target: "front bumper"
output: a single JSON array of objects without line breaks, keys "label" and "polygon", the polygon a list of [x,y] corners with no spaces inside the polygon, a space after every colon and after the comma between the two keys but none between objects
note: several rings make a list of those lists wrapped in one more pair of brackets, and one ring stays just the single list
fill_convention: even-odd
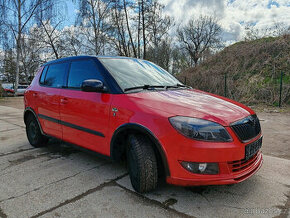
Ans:
[{"label": "front bumper", "polygon": [[[171,132],[168,137],[164,137],[162,143],[164,145],[169,167],[170,175],[168,175],[166,179],[167,183],[184,186],[214,185],[231,184],[242,182],[256,173],[262,165],[263,161],[263,157],[260,150],[248,160],[245,160],[245,148],[246,146],[259,140],[262,136],[261,133],[247,143],[243,143],[239,140],[231,129],[227,127],[227,129],[233,138],[233,142],[223,143],[217,143],[200,141],[196,141],[186,138],[178,133]],[[219,173],[215,175],[198,174],[190,172],[183,168],[180,163],[181,161],[206,163],[213,162],[218,163],[219,167]]]},{"label": "front bumper", "polygon": [[248,166],[237,172],[232,172],[231,169],[230,165],[232,165],[227,162],[225,163],[219,163],[220,170],[223,171],[228,171],[228,173],[226,174],[208,175],[198,175],[196,174],[195,178],[189,178],[167,177],[167,180],[166,178],[167,183],[172,184],[183,186],[190,186],[211,185],[216,185],[233,184],[241,182],[247,179],[253,175],[259,170],[262,165],[263,161],[263,157],[261,152],[259,151],[255,156],[255,160]]}]

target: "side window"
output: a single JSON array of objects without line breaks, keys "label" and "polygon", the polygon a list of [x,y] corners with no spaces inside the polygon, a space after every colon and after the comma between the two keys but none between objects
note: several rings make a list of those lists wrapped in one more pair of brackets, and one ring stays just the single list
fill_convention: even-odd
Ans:
[{"label": "side window", "polygon": [[44,85],[51,87],[61,87],[63,86],[64,76],[65,73],[67,68],[67,63],[63,63],[59,64],[55,64],[49,65],[44,82]]},{"label": "side window", "polygon": [[44,82],[47,70],[48,66],[44,66],[46,67],[42,70],[42,72],[39,83],[42,84],[44,84]]},{"label": "side window", "polygon": [[83,81],[89,79],[97,79],[103,81],[103,80],[100,74],[97,70],[97,69],[93,60],[82,60],[84,61],[79,61],[71,62],[70,70],[68,78],[68,87],[71,88],[75,88],[79,89],[80,88]]}]

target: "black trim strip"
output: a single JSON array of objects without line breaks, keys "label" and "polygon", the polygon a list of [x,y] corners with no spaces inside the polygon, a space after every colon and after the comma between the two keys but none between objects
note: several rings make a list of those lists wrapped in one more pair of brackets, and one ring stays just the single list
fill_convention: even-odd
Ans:
[{"label": "black trim strip", "polygon": [[56,123],[72,128],[82,131],[92,134],[102,137],[105,137],[103,133],[89,129],[73,124],[63,121],[50,117],[47,116],[42,114],[38,114],[38,117],[52,122]]},{"label": "black trim strip", "polygon": [[150,138],[158,150],[161,157],[165,172],[166,176],[170,176],[170,172],[168,164],[167,157],[162,146],[159,141],[153,133],[147,128],[139,124],[135,123],[126,123],[117,128],[117,129],[114,133],[111,139],[110,148],[110,152],[111,152],[110,156],[113,161],[117,161],[121,159],[120,155],[119,157],[117,156],[121,154],[120,149],[120,145],[116,143],[115,143],[118,136],[118,135],[131,130],[136,130],[141,132],[145,134]]}]

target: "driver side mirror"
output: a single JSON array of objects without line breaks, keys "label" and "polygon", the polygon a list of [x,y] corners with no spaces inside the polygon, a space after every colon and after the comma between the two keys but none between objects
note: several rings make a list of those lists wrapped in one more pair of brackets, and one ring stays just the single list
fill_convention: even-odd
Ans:
[{"label": "driver side mirror", "polygon": [[83,80],[81,87],[81,90],[85,92],[106,92],[107,90],[107,89],[104,85],[102,81],[94,79]]}]

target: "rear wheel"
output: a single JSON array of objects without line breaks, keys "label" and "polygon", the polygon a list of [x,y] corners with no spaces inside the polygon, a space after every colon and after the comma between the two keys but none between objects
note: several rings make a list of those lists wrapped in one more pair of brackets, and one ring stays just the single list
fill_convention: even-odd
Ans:
[{"label": "rear wheel", "polygon": [[42,135],[40,128],[36,119],[33,115],[29,115],[26,122],[26,132],[29,143],[34,147],[42,147],[46,145],[48,141],[48,139],[46,136]]},{"label": "rear wheel", "polygon": [[134,189],[138,192],[142,193],[151,191],[155,189],[157,185],[158,181],[158,170],[156,157],[153,149],[152,144],[147,138],[141,135],[130,135],[128,140],[127,155],[128,164],[129,172],[131,183]]}]

